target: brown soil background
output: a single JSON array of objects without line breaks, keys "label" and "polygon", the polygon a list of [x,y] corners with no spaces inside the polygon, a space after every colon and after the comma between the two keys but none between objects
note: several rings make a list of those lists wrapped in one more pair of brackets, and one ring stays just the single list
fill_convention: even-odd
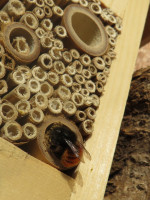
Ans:
[{"label": "brown soil background", "polygon": [[116,149],[112,166],[107,186],[104,200],[150,200],[150,143],[150,66],[150,47],[150,43],[149,43],[140,49],[138,55],[135,70],[135,74],[134,72],[127,104],[125,112],[120,131],[120,133]]}]

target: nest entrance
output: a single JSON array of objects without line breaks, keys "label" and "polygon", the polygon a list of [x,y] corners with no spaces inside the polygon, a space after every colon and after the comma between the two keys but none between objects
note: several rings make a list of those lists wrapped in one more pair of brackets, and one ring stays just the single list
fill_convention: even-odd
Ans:
[{"label": "nest entrance", "polygon": [[93,20],[88,16],[82,13],[78,12],[76,13],[74,13],[72,17],[72,26],[74,30],[80,39],[86,44],[92,47],[95,47],[100,41],[101,43],[102,38],[101,33],[98,26],[97,25],[94,20]]}]

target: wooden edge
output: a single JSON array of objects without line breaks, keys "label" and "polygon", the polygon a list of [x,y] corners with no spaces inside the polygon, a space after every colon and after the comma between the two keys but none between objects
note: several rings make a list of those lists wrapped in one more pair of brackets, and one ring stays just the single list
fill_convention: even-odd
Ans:
[{"label": "wooden edge", "polygon": [[127,6],[128,0],[120,1],[122,0],[101,0],[102,4],[107,7],[110,8],[111,8],[111,9],[114,13],[122,18],[123,18],[126,6]]},{"label": "wooden edge", "polygon": [[117,58],[112,65],[109,79],[105,89],[106,90],[103,97],[101,101],[100,107],[97,113],[95,124],[95,129],[93,135],[90,140],[87,141],[86,149],[89,151],[92,156],[92,160],[90,161],[86,160],[86,163],[81,163],[78,169],[79,171],[76,177],[75,187],[74,191],[77,192],[72,193],[71,200],[85,199],[88,200],[101,200],[103,199],[106,186],[110,170],[117,141],[120,127],[123,116],[131,81],[139,46],[141,39],[142,34],[147,11],[148,10],[149,0],[142,2],[139,0],[129,0],[127,5],[126,10],[123,21],[123,30],[121,35],[117,43],[116,49],[117,53]]},{"label": "wooden edge", "polygon": [[73,188],[73,179],[64,174],[52,167],[34,158],[17,147],[1,138],[0,139],[0,177],[1,181],[0,186],[0,200],[22,200],[24,199],[41,200],[55,199],[54,200],[70,199],[70,195]]}]

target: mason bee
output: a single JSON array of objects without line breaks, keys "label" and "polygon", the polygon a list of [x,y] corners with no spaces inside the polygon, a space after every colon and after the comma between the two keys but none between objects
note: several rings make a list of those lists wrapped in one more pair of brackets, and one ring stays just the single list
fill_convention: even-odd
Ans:
[{"label": "mason bee", "polygon": [[58,122],[56,123],[51,124],[47,130],[47,134],[49,135],[49,144],[50,144],[49,148],[49,152],[55,156],[60,163],[63,168],[68,169],[75,167],[82,161],[83,152],[87,152],[86,153],[89,157],[90,155],[84,147],[78,140],[76,135],[73,131],[63,124],[62,124]]}]

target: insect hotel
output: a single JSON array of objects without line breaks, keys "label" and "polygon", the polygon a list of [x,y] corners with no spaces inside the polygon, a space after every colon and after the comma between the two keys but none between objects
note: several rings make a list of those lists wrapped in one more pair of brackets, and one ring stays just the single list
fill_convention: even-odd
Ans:
[{"label": "insect hotel", "polygon": [[0,200],[7,200],[12,199],[53,200],[102,200],[104,195],[106,185],[125,107],[135,62],[141,38],[148,9],[149,1],[132,0],[45,0],[1,0],[0,5],[0,118]]}]

